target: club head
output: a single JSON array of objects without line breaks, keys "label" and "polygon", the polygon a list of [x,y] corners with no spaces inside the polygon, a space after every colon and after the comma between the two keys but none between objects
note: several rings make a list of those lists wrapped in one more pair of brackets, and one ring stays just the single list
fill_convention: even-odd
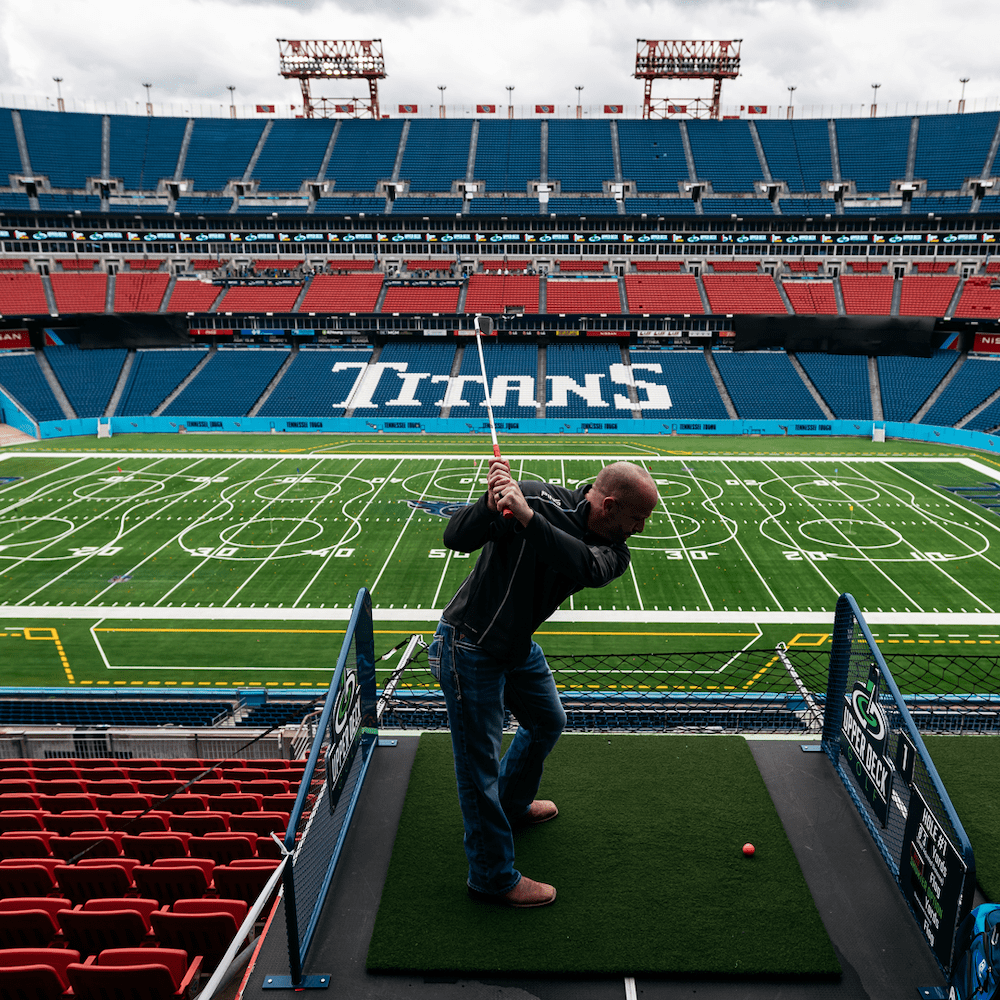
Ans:
[{"label": "club head", "polygon": [[488,316],[477,316],[474,321],[475,329],[485,336],[490,336],[493,334],[494,322],[492,318]]}]

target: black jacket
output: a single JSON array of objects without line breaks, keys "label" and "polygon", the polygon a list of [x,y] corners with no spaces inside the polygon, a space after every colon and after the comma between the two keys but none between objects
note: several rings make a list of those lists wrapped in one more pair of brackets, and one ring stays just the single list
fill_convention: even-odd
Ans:
[{"label": "black jacket", "polygon": [[586,587],[603,587],[626,571],[631,557],[625,543],[614,543],[587,530],[589,503],[585,498],[589,484],[572,491],[557,485],[529,481],[518,484],[534,515],[526,527],[489,509],[486,496],[452,516],[444,532],[444,543],[453,550],[467,552],[483,549],[474,568],[443,613],[443,618],[488,653],[500,659],[523,659],[529,653],[532,634],[570,595]]}]

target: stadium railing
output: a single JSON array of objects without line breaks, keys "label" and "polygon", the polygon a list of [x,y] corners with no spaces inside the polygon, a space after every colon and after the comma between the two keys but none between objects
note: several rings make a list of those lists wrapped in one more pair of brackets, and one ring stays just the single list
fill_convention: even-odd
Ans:
[{"label": "stadium railing", "polygon": [[848,791],[941,968],[949,975],[956,957],[954,950],[956,929],[971,909],[976,883],[973,849],[915,724],[906,703],[852,595],[842,594],[837,602],[825,704],[822,745]]}]

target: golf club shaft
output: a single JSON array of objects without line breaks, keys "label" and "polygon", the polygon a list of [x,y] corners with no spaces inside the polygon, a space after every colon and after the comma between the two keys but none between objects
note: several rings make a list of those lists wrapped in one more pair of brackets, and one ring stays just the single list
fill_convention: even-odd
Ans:
[{"label": "golf club shaft", "polygon": [[[502,457],[500,452],[490,398],[489,384],[486,377],[484,356],[479,325],[477,316],[474,324],[476,340],[480,363],[484,389],[485,400],[488,416],[494,455],[498,459]],[[513,517],[513,511],[506,509],[501,512],[503,517],[508,519]]]}]

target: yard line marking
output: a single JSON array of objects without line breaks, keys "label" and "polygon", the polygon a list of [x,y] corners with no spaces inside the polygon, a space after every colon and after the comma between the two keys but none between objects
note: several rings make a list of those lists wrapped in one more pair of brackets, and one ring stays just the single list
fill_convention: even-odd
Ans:
[{"label": "yard line marking", "polygon": [[[315,502],[278,544],[272,547],[271,551],[230,596],[222,606],[227,606],[255,577],[275,556],[283,546],[290,543],[289,541],[309,516],[317,510],[332,496],[339,492],[340,484],[351,474],[347,473],[338,483],[333,484],[327,492]],[[319,459],[315,468],[316,469],[328,459]],[[294,484],[289,484],[289,489]]]},{"label": "yard line marking", "polygon": [[[819,515],[847,544],[848,548],[853,548],[874,569],[882,576],[910,602],[921,611],[925,609],[917,602],[876,563],[861,548],[821,511],[816,506],[809,497],[803,494],[795,494],[801,497],[813,511]],[[871,511],[861,501],[855,501],[856,506],[863,509],[885,527],[888,527],[882,519]],[[830,477],[822,475],[812,468],[804,460],[801,465],[817,478],[829,481]],[[794,489],[788,484],[790,490],[794,493]]]},{"label": "yard line marking", "polygon": [[[416,514],[417,508],[411,508],[410,513],[403,525],[377,576],[369,589],[369,594],[374,594],[376,588],[387,568],[395,551]],[[475,486],[478,478],[478,468],[476,473],[473,478],[473,484],[470,490],[470,500],[472,490]],[[435,598],[433,603],[437,603],[437,592]],[[433,480],[432,478],[428,483],[428,488]],[[439,584],[438,591],[439,593],[441,584]]]},{"label": "yard line marking", "polygon": [[[941,564],[936,562],[927,563],[933,566],[953,583],[968,594],[975,601],[985,607],[987,611],[991,612],[995,609],[972,592],[945,570]],[[921,516],[931,519],[936,515],[922,509],[914,503],[908,503],[905,499],[897,498],[902,505]],[[934,525],[960,545],[972,550],[972,547],[941,524]],[[873,485],[888,489],[889,485],[873,479],[858,470],[860,475]],[[984,556],[973,551],[973,555],[981,558],[995,569],[1000,569],[997,565]],[[925,486],[925,491],[929,488]]]},{"label": "yard line marking", "polygon": [[[701,590],[705,600],[708,605],[710,611],[714,611],[714,606],[694,565],[694,562],[674,522],[673,516],[664,499],[658,493],[658,497],[670,523],[670,527],[673,532],[682,551],[688,563],[690,569]],[[649,472],[648,467],[645,471]]]},{"label": "yard line marking", "polygon": [[[140,501],[135,506],[126,508],[119,523],[119,530],[105,545],[112,544],[146,525],[163,511],[184,500],[193,493],[205,486],[201,482],[185,492],[181,492],[171,500],[128,528],[124,529],[124,518],[128,513],[156,500],[155,496],[144,501],[140,498],[129,498]],[[56,582],[97,556],[96,552],[85,557],[56,576],[52,578],[21,600],[27,600],[35,596]],[[183,471],[172,473],[162,482],[167,482],[176,476],[185,475],[204,460],[199,458],[193,465],[186,466]]]},{"label": "yard line marking", "polygon": [[[782,507],[778,513],[772,513],[756,493],[740,479],[742,485],[747,494],[755,500],[767,516],[763,521],[759,522],[759,531],[763,536],[763,526],[768,520],[772,520],[786,536],[789,540],[790,547],[804,554],[804,548],[794,540],[787,528],[780,522],[779,516],[787,512],[788,508],[784,501],[777,497],[772,498]],[[833,593],[839,596],[839,588],[835,587],[820,569],[816,561],[807,559],[802,560],[809,564],[829,587]],[[735,472],[727,464],[723,464],[725,469],[733,478],[739,479]]]},{"label": "yard line marking", "polygon": [[[75,527],[67,535],[58,537],[27,556],[21,558],[11,565],[4,567],[5,571],[9,573],[26,562],[34,560],[42,552],[63,541],[82,529],[88,527],[108,515],[112,514],[134,500],[135,498],[128,497],[116,504],[99,516],[92,517],[83,523]],[[74,506],[83,502],[84,498],[79,498],[66,504],[55,513],[60,513]],[[147,470],[174,456],[166,456],[148,466]],[[85,474],[76,478],[77,482],[91,474]],[[79,565],[89,560],[92,556],[85,557]]]},{"label": "yard line marking", "polygon": [[[296,607],[334,556],[335,551],[344,544],[351,529],[347,528],[337,542],[331,546],[329,554],[324,558],[316,572],[302,590],[291,606]],[[340,486],[359,468],[364,460],[358,459],[348,472],[342,475],[340,481]],[[345,501],[344,507],[350,501]],[[371,499],[365,509],[370,505]]]},{"label": "yard line marking", "polygon": [[[175,543],[187,531],[201,523],[222,504],[227,502],[221,496],[219,501],[206,510],[203,515],[189,526],[180,530],[177,534],[169,538],[160,546],[148,554],[143,559],[128,570],[125,575],[132,575],[141,567],[169,546]],[[110,584],[105,588],[85,603],[89,604],[97,600],[113,588],[117,584]],[[233,470],[243,461],[242,457],[233,464],[224,466],[226,473],[231,475]],[[171,503],[157,510],[157,516],[170,507]],[[173,503],[181,498],[177,497]]]},{"label": "yard line marking", "polygon": [[736,543],[744,557],[760,580],[778,609],[782,610],[783,606],[775,595],[738,538],[738,523],[734,518],[730,518],[722,513],[718,508],[714,500],[709,497],[700,480],[691,472],[690,477],[693,483],[697,484],[705,499],[720,520],[730,522],[732,526],[732,540]]},{"label": "yard line marking", "polygon": [[[177,540],[188,531],[195,527],[216,519],[207,517],[221,505],[228,504],[231,511],[236,509],[236,500],[220,496],[220,501],[191,525],[182,529],[171,541]],[[250,489],[254,484],[272,472],[276,465],[280,466],[283,461],[290,461],[290,459],[278,458],[276,464],[274,461],[246,483],[235,484],[234,492],[229,496],[236,497],[241,491]],[[172,593],[186,582],[213,557],[203,557],[201,561],[159,598],[152,606],[157,607]],[[261,511],[258,511],[234,533],[234,537],[249,523],[255,520]],[[274,501],[269,499],[261,510],[266,510]],[[291,488],[291,482],[284,492]]]},{"label": "yard line marking", "polygon": [[[441,590],[446,577],[448,569],[453,558],[453,550],[447,549],[446,558],[432,602],[433,605],[437,605]],[[481,456],[475,468],[473,476],[473,481],[468,492],[467,500],[471,502],[473,492],[475,491],[478,479],[482,471],[483,462],[486,461]],[[519,475],[518,480],[522,479],[523,473],[523,459],[521,465],[521,475]],[[435,471],[436,474],[444,460],[442,459]]]},{"label": "yard line marking", "polygon": [[[0,494],[12,492],[31,483],[50,475],[61,472],[70,467],[85,461],[91,460],[94,456],[86,454],[72,462],[65,464],[28,478],[22,479],[1,488],[0,489]],[[16,457],[13,454],[3,455],[2,458]],[[28,457],[35,457],[33,454]]]}]

